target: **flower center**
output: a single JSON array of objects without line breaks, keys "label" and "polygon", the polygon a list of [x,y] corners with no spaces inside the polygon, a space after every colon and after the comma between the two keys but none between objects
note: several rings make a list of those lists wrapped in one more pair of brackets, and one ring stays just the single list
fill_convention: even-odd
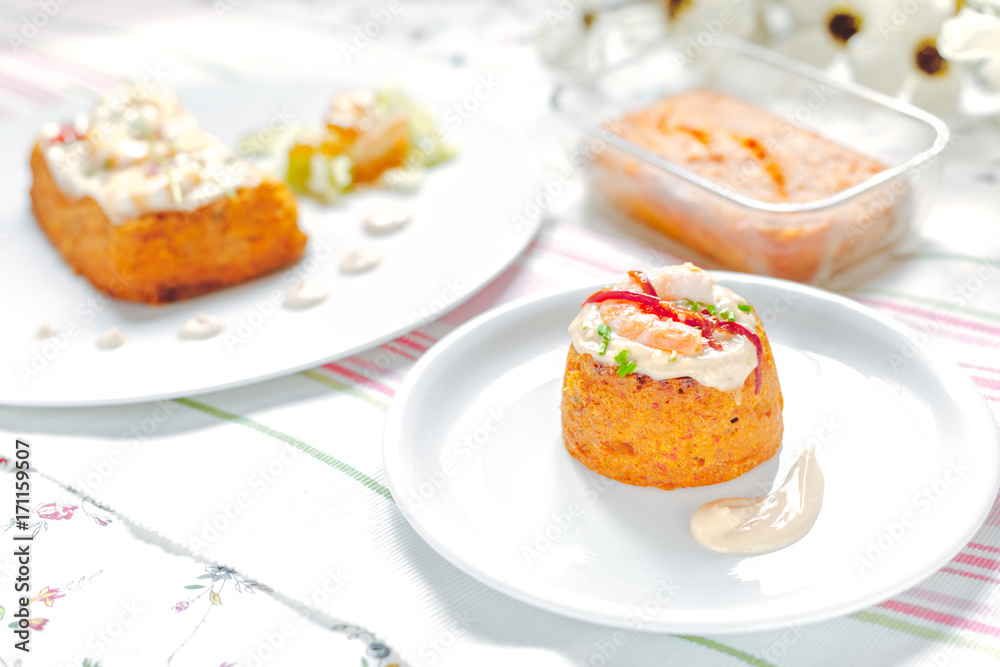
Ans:
[{"label": "flower center", "polygon": [[854,35],[860,31],[862,26],[862,21],[861,17],[847,10],[841,10],[831,15],[828,24],[828,29],[831,35],[838,41],[844,44]]},{"label": "flower center", "polygon": [[667,0],[667,12],[669,18],[674,19],[685,10],[686,7],[691,4],[692,0]]},{"label": "flower center", "polygon": [[915,53],[915,62],[918,69],[927,74],[932,76],[947,74],[948,63],[940,54],[933,39],[920,42]]}]

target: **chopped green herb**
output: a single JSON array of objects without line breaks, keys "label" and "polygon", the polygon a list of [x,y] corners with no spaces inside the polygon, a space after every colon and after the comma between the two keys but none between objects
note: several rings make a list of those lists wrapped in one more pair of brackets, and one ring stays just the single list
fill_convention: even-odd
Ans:
[{"label": "chopped green herb", "polygon": [[636,371],[637,364],[633,362],[627,362],[622,364],[618,367],[617,372],[620,377],[624,377]]},{"label": "chopped green herb", "polygon": [[676,361],[678,354],[676,351],[671,351],[671,354],[669,358],[668,357],[668,362],[671,362]]},{"label": "chopped green herb", "polygon": [[717,314],[717,310],[715,306],[711,304],[709,304],[704,306],[704,309],[707,310],[709,314],[713,316]]},{"label": "chopped green herb", "polygon": [[722,309],[718,314],[720,318],[731,322],[735,320],[735,316],[727,309]]},{"label": "chopped green herb", "polygon": [[615,361],[619,363],[619,366],[617,372],[620,377],[623,377],[635,371],[637,364],[633,362],[626,361],[629,355],[629,351],[627,349],[623,349],[614,357]]},{"label": "chopped green herb", "polygon": [[597,331],[598,333],[604,340],[599,351],[599,355],[605,354],[607,349],[608,343],[612,332],[610,327],[607,324],[603,323],[598,326]]},{"label": "chopped green herb", "polygon": [[582,330],[588,330],[588,328],[586,324],[583,324],[582,326]]},{"label": "chopped green herb", "polygon": [[751,312],[752,308],[750,305],[746,304],[739,304],[738,306],[739,310],[743,311],[744,312]]}]

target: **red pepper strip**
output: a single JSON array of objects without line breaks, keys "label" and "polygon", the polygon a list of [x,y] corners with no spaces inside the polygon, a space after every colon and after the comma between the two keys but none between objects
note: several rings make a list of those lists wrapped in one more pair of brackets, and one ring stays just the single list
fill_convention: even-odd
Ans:
[{"label": "red pepper strip", "polygon": [[644,293],[648,295],[657,296],[655,288],[652,284],[646,273],[642,271],[629,271],[628,275],[638,282]]},{"label": "red pepper strip", "polygon": [[610,300],[620,300],[629,301],[637,304],[646,312],[691,326],[700,330],[703,337],[712,348],[721,350],[721,345],[712,335],[714,324],[711,320],[691,311],[680,311],[670,304],[662,301],[657,296],[622,290],[604,290],[593,294],[585,300],[584,304],[591,303],[597,303]]},{"label": "red pepper strip", "polygon": [[762,381],[763,347],[760,337],[743,326],[735,322],[726,321],[717,323],[717,329],[731,334],[744,336],[753,343],[756,349],[757,363],[755,370],[755,395],[760,392]]},{"label": "red pepper strip", "polygon": [[[682,322],[690,326],[700,329],[703,337],[712,349],[721,350],[723,346],[713,337],[714,326],[714,322],[711,318],[702,316],[694,312],[681,310],[679,314]],[[672,305],[666,304],[669,308],[673,309]]]}]

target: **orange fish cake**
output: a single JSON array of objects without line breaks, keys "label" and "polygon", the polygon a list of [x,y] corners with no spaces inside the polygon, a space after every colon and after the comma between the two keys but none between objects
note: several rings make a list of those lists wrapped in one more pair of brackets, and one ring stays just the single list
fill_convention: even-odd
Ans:
[{"label": "orange fish cake", "polygon": [[615,286],[592,295],[570,327],[572,340],[564,376],[561,409],[564,442],[568,451],[591,470],[624,483],[668,489],[713,484],[733,479],[771,458],[781,446],[783,400],[771,350],[759,318],[742,298],[716,283],[712,275],[688,264],[645,273],[635,272]]},{"label": "orange fish cake", "polygon": [[68,264],[100,290],[120,299],[161,304],[187,298],[246,281],[300,260],[308,240],[298,227],[296,202],[290,190],[234,154],[200,127],[192,116],[181,107],[172,92],[162,89],[142,93],[118,88],[102,97],[91,114],[78,117],[70,126],[46,125],[32,153],[32,209],[39,225]]}]

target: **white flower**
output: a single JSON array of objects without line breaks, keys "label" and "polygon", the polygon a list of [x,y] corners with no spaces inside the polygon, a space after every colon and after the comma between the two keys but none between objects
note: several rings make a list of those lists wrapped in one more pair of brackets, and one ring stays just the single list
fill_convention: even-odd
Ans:
[{"label": "white flower", "polygon": [[898,5],[883,5],[873,17],[871,28],[850,41],[846,50],[857,82],[888,94],[909,98],[911,102],[926,109],[941,113],[954,110],[960,90],[960,67],[944,58],[937,48],[937,36],[942,24],[955,10],[955,0],[904,0]]},{"label": "white flower", "polygon": [[797,28],[793,36],[774,46],[779,52],[819,68],[825,68],[834,58],[857,34],[869,29],[883,4],[887,4],[887,0],[788,0],[787,5],[794,19]]},{"label": "white flower", "polygon": [[940,53],[953,62],[967,62],[982,61],[979,72],[981,78],[992,89],[1000,89],[1000,17],[979,13],[965,6],[955,17],[946,21],[942,26],[938,42]]},{"label": "white flower", "polygon": [[658,5],[640,4],[629,4],[613,9],[606,8],[601,0],[577,0],[561,3],[554,9],[548,10],[539,37],[539,49],[543,59],[556,67],[583,72],[594,71],[633,54],[645,45],[662,39],[665,29],[664,9]]},{"label": "white flower", "polygon": [[759,0],[665,0],[664,4],[666,9],[669,32],[676,34],[698,35],[704,33],[713,38],[723,34],[736,37],[749,38],[754,37],[758,24]]}]

